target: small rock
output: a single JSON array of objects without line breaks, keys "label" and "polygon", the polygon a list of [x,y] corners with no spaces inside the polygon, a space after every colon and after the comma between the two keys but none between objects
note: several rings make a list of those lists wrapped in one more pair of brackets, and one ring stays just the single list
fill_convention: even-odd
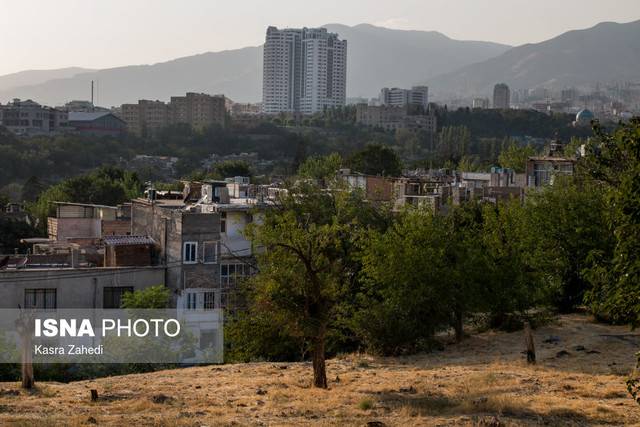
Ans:
[{"label": "small rock", "polygon": [[585,353],[589,354],[600,354],[600,352],[596,350],[590,350]]},{"label": "small rock", "polygon": [[560,342],[561,341],[559,337],[555,336],[550,336],[543,340],[543,343],[554,344],[556,344]]},{"label": "small rock", "polygon": [[399,392],[404,393],[413,394],[417,393],[416,389],[412,386],[411,386],[407,388],[401,388],[400,387]]},{"label": "small rock", "polygon": [[256,403],[259,406],[261,406],[265,404],[265,402],[261,400],[257,400]]},{"label": "small rock", "polygon": [[581,345],[578,345],[572,348],[574,349],[572,350],[577,351],[585,351],[586,349],[585,347]]},{"label": "small rock", "polygon": [[263,389],[259,388],[256,390],[256,394],[261,395],[266,395],[267,393],[267,391]]},{"label": "small rock", "polygon": [[558,358],[566,357],[570,356],[570,354],[569,352],[565,350],[560,350],[562,351],[557,352],[555,357]]},{"label": "small rock", "polygon": [[196,384],[195,389],[200,389],[203,387],[199,385],[197,385]]},{"label": "small rock", "polygon": [[162,394],[153,395],[151,399],[153,403],[160,404],[166,403],[172,400],[172,398],[166,395]]},{"label": "small rock", "polygon": [[370,421],[366,423],[366,427],[386,427],[386,424],[380,421],[376,421]]},{"label": "small rock", "polygon": [[338,375],[336,375],[336,377],[334,381],[336,383],[340,383],[341,380],[340,379]]},{"label": "small rock", "polygon": [[86,422],[90,424],[97,424],[97,422],[96,418],[95,418],[91,416],[87,419],[87,421]]}]

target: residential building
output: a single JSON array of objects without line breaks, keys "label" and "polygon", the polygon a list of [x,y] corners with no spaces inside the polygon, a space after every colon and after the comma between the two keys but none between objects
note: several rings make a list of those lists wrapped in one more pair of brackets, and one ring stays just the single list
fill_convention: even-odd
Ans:
[{"label": "residential building", "polygon": [[435,134],[437,130],[437,122],[435,114],[430,110],[423,114],[410,114],[409,107],[389,106],[372,106],[363,104],[359,104],[356,108],[356,123],[366,126],[377,127],[392,131],[400,129],[417,130],[423,130],[430,133]]},{"label": "residential building", "polygon": [[102,240],[104,245],[104,258],[103,267],[148,266],[153,265],[153,249],[155,245],[154,240],[146,236],[119,235],[115,236],[104,236]]},{"label": "residential building", "polygon": [[489,108],[490,102],[488,98],[474,98],[472,102],[472,108],[475,109],[487,109]]},{"label": "residential building", "polygon": [[370,201],[391,201],[393,192],[393,183],[392,179],[380,176],[367,175],[348,169],[341,169],[339,172],[341,179],[347,184],[350,189],[362,191],[363,196]]},{"label": "residential building", "polygon": [[48,218],[47,225],[49,239],[56,241],[66,241],[74,239],[96,240],[109,235],[126,235],[131,233],[130,205],[111,206],[63,202],[54,202],[56,211],[55,216]]},{"label": "residential building", "polygon": [[260,219],[260,213],[266,206],[264,198],[256,196],[256,187],[248,184],[248,178],[240,177],[225,181],[186,182],[181,198],[166,197],[154,190],[148,190],[148,198],[140,198],[132,201],[132,234],[151,237],[158,245],[158,258],[166,267],[166,285],[176,292],[176,303],[178,307],[189,310],[224,308],[231,312],[235,311],[241,303],[236,300],[238,282],[253,273],[253,247],[243,234],[246,225]]},{"label": "residential building", "polygon": [[503,83],[495,85],[494,89],[493,98],[493,109],[510,109],[510,90],[509,86]]},{"label": "residential building", "polygon": [[139,136],[147,136],[154,135],[169,125],[180,124],[186,124],[195,129],[200,130],[212,125],[226,126],[226,98],[222,95],[213,96],[206,94],[189,92],[184,96],[173,96],[168,104],[161,101],[139,100],[137,104],[122,104],[120,113],[122,118],[126,123],[130,132]]},{"label": "residential building", "polygon": [[147,136],[154,135],[162,129],[169,125],[169,108],[167,104],[161,101],[139,100],[137,104],[122,104],[120,113],[122,118],[127,124],[129,132],[139,136]]},{"label": "residential building", "polygon": [[126,122],[110,112],[106,111],[100,112],[68,112],[68,125],[78,133],[83,135],[100,136],[119,136],[125,132],[127,127]]},{"label": "residential building", "polygon": [[329,108],[345,105],[346,91],[347,41],[339,39],[337,34],[327,32],[326,28],[279,29],[275,27],[268,27],[266,35],[263,62],[263,112],[267,114],[290,113],[313,114]]},{"label": "residential building", "polygon": [[46,135],[69,130],[68,123],[68,114],[66,111],[43,106],[32,100],[25,100],[16,99],[5,105],[0,105],[0,124],[15,134],[23,136]]},{"label": "residential building", "polygon": [[218,125],[224,127],[226,116],[226,98],[222,95],[211,96],[207,94],[189,92],[184,96],[176,96],[172,97],[169,105],[169,120],[171,124],[187,124],[198,131],[212,125]]},{"label": "residential building", "polygon": [[110,110],[103,107],[95,106],[91,101],[81,100],[74,100],[67,103],[62,107],[57,108],[60,109],[65,110],[69,112],[106,112]]},{"label": "residential building", "polygon": [[91,308],[119,308],[124,293],[143,289],[147,287],[164,284],[164,268],[156,266],[132,267],[113,267],[105,268],[32,266],[28,263],[20,264],[24,258],[19,256],[9,261],[8,265],[0,269],[0,308],[19,308],[43,310]]},{"label": "residential building", "polygon": [[552,185],[555,177],[561,175],[572,175],[575,167],[576,159],[568,157],[563,154],[563,148],[560,142],[554,140],[551,144],[545,156],[539,156],[531,157],[527,160],[526,169],[526,183],[527,187],[532,187],[536,188],[548,185]]},{"label": "residential building", "polygon": [[389,106],[404,107],[409,106],[422,107],[423,111],[426,111],[428,107],[428,86],[415,86],[410,89],[390,88],[385,88],[381,89],[379,96],[380,105]]}]

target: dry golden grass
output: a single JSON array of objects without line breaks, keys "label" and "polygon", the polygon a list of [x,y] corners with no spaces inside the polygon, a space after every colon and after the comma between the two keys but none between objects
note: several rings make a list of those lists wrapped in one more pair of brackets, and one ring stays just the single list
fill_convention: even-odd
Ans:
[{"label": "dry golden grass", "polygon": [[[503,333],[489,332],[476,335],[459,344],[449,344],[443,352],[399,358],[376,358],[359,355],[350,355],[328,361],[329,391],[310,388],[311,366],[305,363],[272,364],[262,363],[192,368],[79,382],[68,384],[38,383],[36,392],[15,394],[17,383],[0,383],[0,425],[32,426],[84,425],[191,426],[245,425],[289,426],[306,425],[338,426],[361,425],[377,421],[389,426],[478,425],[611,425],[640,425],[640,408],[625,393],[625,376],[633,367],[639,340],[636,336],[610,337],[629,334],[628,329],[595,324],[584,316],[562,316],[558,322],[535,331],[538,365],[528,367],[521,352],[524,344],[522,333]],[[100,395],[98,402],[90,402],[90,389],[97,389]],[[560,339],[557,343],[543,343],[551,335]],[[568,356],[556,357],[560,350],[569,352]]]}]

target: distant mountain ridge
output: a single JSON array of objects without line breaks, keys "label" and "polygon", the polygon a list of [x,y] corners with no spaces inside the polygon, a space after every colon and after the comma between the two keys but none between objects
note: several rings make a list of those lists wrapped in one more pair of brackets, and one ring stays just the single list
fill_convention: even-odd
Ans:
[{"label": "distant mountain ridge", "polygon": [[[109,106],[145,99],[168,100],[170,96],[192,91],[214,94],[222,93],[235,101],[246,102],[260,101],[262,96],[262,46],[193,55],[157,64],[127,66],[68,75],[62,74],[51,79],[28,82],[22,79],[22,84],[7,86],[1,82],[4,76],[0,76],[0,102],[5,102],[13,98],[31,98],[45,104],[58,105],[73,99],[88,99],[90,91],[90,80],[96,80],[96,100],[100,105]],[[380,88],[386,86],[410,86],[435,76],[503,53],[509,46],[489,42],[457,41],[436,32],[394,30],[363,24],[352,27],[339,24],[330,24],[323,26],[348,40],[347,96],[376,96]]]},{"label": "distant mountain ridge", "polygon": [[640,80],[640,20],[628,23],[604,22],[587,29],[570,31],[544,42],[515,47],[496,57],[463,67],[455,72],[447,73],[425,81],[439,97],[458,96],[489,95],[492,91],[495,83],[505,82],[512,88],[528,88],[543,87],[552,88],[577,87],[606,82]]},{"label": "distant mountain ridge", "polygon": [[77,67],[69,67],[65,68],[48,70],[28,70],[0,76],[0,90],[5,90],[18,87],[43,83],[50,80],[62,78],[67,78],[81,73],[93,71],[94,70]]}]

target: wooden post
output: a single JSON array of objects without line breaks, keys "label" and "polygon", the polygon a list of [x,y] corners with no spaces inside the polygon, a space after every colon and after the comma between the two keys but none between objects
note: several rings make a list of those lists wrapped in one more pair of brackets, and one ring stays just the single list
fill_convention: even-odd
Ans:
[{"label": "wooden post", "polygon": [[98,393],[96,389],[91,389],[90,391],[91,397],[91,401],[95,401],[94,402],[98,400]]},{"label": "wooden post", "polygon": [[29,315],[22,311],[16,323],[16,327],[21,339],[21,372],[22,388],[27,389],[31,389],[34,385],[32,343],[33,325],[33,316]]},{"label": "wooden post", "polygon": [[531,364],[535,364],[536,360],[535,347],[531,328],[530,323],[527,321],[524,322],[525,341],[526,345],[527,363]]}]

